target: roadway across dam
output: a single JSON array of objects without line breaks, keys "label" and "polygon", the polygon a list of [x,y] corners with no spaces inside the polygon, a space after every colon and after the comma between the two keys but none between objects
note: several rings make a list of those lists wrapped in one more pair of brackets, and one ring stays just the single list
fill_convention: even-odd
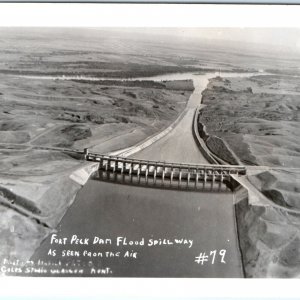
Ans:
[{"label": "roadway across dam", "polygon": [[187,188],[196,190],[199,189],[204,189],[208,187],[207,183],[209,182],[210,189],[221,190],[226,186],[222,183],[227,183],[228,188],[232,183],[233,179],[231,175],[246,175],[246,170],[245,166],[219,165],[200,164],[202,165],[189,164],[169,163],[112,156],[102,155],[94,153],[89,153],[86,148],[84,156],[87,161],[99,162],[99,166],[98,173],[94,178],[122,183],[135,184],[151,186]]},{"label": "roadway across dam", "polygon": [[[236,230],[234,204],[234,194],[228,189],[215,191],[174,190],[164,188],[164,184],[174,182],[196,186],[201,182],[221,183],[233,173],[242,174],[246,170],[239,166],[213,166],[209,165],[196,144],[192,132],[192,125],[195,108],[201,104],[201,93],[208,83],[208,79],[214,77],[213,74],[178,74],[178,79],[193,79],[195,88],[181,121],[167,134],[156,142],[126,158],[118,156],[103,156],[89,152],[86,159],[99,162],[99,176],[112,174],[118,176],[133,174],[145,183],[155,179],[163,183],[157,188],[122,184],[91,178],[79,192],[74,202],[57,227],[56,238],[71,241],[74,234],[79,240],[86,238],[91,242],[85,245],[78,243],[65,245],[53,242],[53,235],[49,236],[37,250],[30,260],[35,261],[39,260],[67,267],[72,264],[83,270],[80,276],[154,277],[243,277],[242,264]],[[79,276],[73,273],[49,273],[44,276]],[[110,239],[111,243],[92,244],[95,237],[103,241]],[[128,242],[118,244],[119,238]],[[161,76],[161,80],[168,79],[167,76]],[[179,245],[175,240],[184,241]],[[176,79],[175,75],[169,79]],[[131,245],[128,241],[133,241]]]}]

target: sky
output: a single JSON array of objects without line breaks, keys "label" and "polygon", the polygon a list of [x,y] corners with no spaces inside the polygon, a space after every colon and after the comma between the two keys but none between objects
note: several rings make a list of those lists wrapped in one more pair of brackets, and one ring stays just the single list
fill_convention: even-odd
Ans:
[{"label": "sky", "polygon": [[289,51],[300,53],[300,28],[154,28],[136,28],[124,29],[125,28],[117,30],[134,32],[152,35],[169,37],[173,37],[177,39],[186,40],[192,40],[196,42],[198,40],[213,40],[223,42],[221,41],[256,44],[259,47],[271,47],[275,46],[278,50]]},{"label": "sky", "polygon": [[[0,26],[27,27],[80,27],[91,28],[100,27],[105,28],[130,26],[132,31],[137,26],[143,26],[144,33],[167,36],[173,36],[183,40],[188,39],[196,40],[201,39],[238,42],[262,45],[292,50],[300,54],[300,5],[202,5],[191,4],[187,5],[150,5],[136,4],[126,5],[106,4],[102,5],[92,4],[62,4],[56,5],[52,3],[44,4],[35,3],[29,4],[18,3],[13,5],[7,4],[1,4],[0,11]],[[164,27],[155,30],[150,27]],[[246,28],[239,28],[235,26],[242,26]],[[173,26],[184,27],[186,28],[177,28]],[[167,28],[168,26],[174,29]]]}]

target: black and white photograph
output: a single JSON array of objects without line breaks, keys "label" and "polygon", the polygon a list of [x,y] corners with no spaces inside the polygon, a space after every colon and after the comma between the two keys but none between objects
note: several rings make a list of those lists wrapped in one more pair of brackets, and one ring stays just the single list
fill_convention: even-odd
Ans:
[{"label": "black and white photograph", "polygon": [[300,152],[300,28],[269,27],[91,27],[0,26],[0,276],[25,277],[220,278],[298,278],[300,274]]}]

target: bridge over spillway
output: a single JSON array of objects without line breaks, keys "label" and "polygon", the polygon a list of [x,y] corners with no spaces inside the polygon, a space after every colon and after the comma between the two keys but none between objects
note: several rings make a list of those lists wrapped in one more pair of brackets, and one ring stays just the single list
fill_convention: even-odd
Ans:
[{"label": "bridge over spillway", "polygon": [[197,188],[199,184],[209,182],[213,185],[217,182],[219,184],[225,182],[229,183],[233,181],[231,174],[237,176],[246,174],[246,169],[244,166],[222,165],[200,164],[190,164],[174,163],[128,158],[91,153],[85,148],[84,157],[87,161],[99,162],[99,177],[102,178],[104,177],[109,178],[111,174],[117,176],[119,175],[121,180],[127,175],[132,183],[134,177],[137,183],[147,183],[159,184],[164,186],[167,184],[173,185],[193,187]]}]

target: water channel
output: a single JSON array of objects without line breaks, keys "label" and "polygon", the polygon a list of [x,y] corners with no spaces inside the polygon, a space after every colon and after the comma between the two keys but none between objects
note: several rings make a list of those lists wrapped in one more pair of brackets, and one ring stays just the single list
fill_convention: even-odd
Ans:
[{"label": "water channel", "polygon": [[[129,277],[243,277],[242,266],[237,237],[233,198],[233,194],[227,191],[207,192],[147,188],[140,186],[124,185],[90,179],[78,194],[73,205],[69,209],[57,227],[56,238],[66,238],[67,244],[53,243],[53,235],[49,236],[36,251],[31,260],[49,262],[48,269],[59,264],[59,268],[84,270],[80,274],[66,273],[45,274],[45,276],[106,276]],[[165,160],[177,162],[202,163],[206,162],[194,141],[191,127],[194,110],[201,102],[201,94],[207,85],[209,79],[219,75],[215,73],[201,74],[186,73],[182,74],[173,74],[137,79],[150,80],[174,80],[193,79],[195,89],[188,102],[185,115],[172,131],[150,146],[134,155],[137,158],[156,160]],[[74,234],[80,239],[88,239],[89,244],[71,243]],[[253,74],[226,73],[226,77],[249,76]],[[197,263],[197,257],[203,253],[208,259],[202,263]],[[188,244],[176,244],[174,240],[186,240]],[[155,246],[150,243],[154,240],[159,241]],[[130,246],[127,241],[138,241]],[[55,249],[56,256],[48,254]],[[118,238],[124,242],[118,244]],[[94,243],[95,237],[98,242]]]}]

